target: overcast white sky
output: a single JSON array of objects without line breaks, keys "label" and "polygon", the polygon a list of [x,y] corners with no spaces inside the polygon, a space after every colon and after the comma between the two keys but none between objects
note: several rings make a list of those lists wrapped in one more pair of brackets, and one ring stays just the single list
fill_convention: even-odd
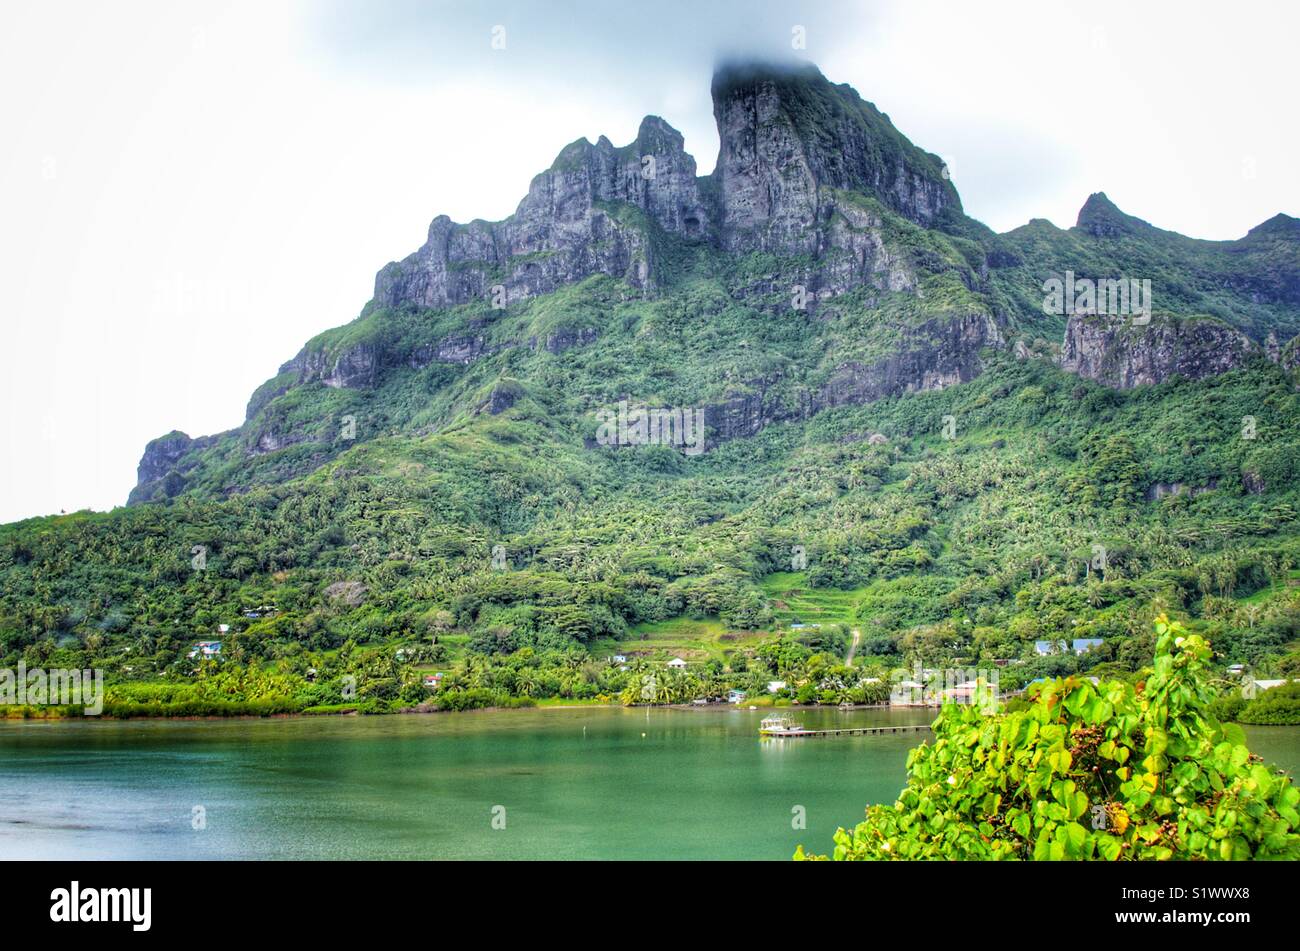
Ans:
[{"label": "overcast white sky", "polygon": [[[644,113],[657,113],[682,130],[703,174],[712,168],[718,147],[707,87],[717,53],[790,51],[792,26],[805,27],[808,58],[876,104],[916,143],[947,158],[968,212],[1001,231],[1041,216],[1067,227],[1090,191],[1104,190],[1121,208],[1163,227],[1206,238],[1234,238],[1280,211],[1300,215],[1294,43],[1300,18],[1295,2],[1020,2],[699,0],[439,3],[408,0],[243,2],[7,0],[0,9],[0,303],[5,351],[0,520],[124,503],[146,440],[176,428],[197,436],[237,426],[250,393],[316,332],[351,320],[370,296],[377,269],[417,248],[436,213],[460,219],[505,217],[563,144],[582,136],[630,142]],[[505,26],[505,50],[490,48],[495,25]]]}]

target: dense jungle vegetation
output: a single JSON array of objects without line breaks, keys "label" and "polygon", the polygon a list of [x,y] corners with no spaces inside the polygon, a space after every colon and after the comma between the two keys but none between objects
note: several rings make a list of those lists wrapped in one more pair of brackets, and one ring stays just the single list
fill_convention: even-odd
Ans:
[{"label": "dense jungle vegetation", "polygon": [[[728,443],[692,460],[666,447],[591,449],[552,440],[527,398],[505,413],[433,435],[396,435],[363,443],[307,478],[220,499],[179,498],[175,502],[28,521],[0,528],[0,665],[104,667],[110,680],[110,713],[397,709],[430,700],[419,675],[447,672],[433,703],[445,708],[536,701],[680,701],[740,688],[757,697],[768,679],[789,682],[777,701],[866,702],[879,698],[869,682],[895,666],[1015,663],[1002,669],[1004,690],[1040,677],[1085,671],[1123,675],[1152,663],[1151,618],[1167,611],[1208,640],[1220,667],[1241,662],[1259,677],[1299,674],[1295,471],[1300,463],[1296,393],[1285,373],[1268,363],[1215,378],[1119,392],[1073,378],[1040,361],[1004,359],[968,384],[824,413]],[[1035,656],[1034,641],[1102,638],[1088,655]],[[186,656],[228,623],[220,661]],[[862,637],[853,669],[843,664],[854,629]],[[653,697],[637,692],[647,670],[659,671]],[[1148,496],[1156,483],[1189,487],[1159,499]],[[672,655],[689,661],[682,674],[662,669]],[[1242,438],[1241,419],[1257,418],[1255,439]],[[956,418],[954,438],[944,438],[943,417]],[[801,547],[807,567],[791,571]]]}]

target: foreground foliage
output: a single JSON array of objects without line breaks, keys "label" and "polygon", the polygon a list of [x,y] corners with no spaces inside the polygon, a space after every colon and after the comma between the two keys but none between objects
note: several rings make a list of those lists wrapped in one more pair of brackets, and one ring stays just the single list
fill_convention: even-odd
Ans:
[{"label": "foreground foliage", "polygon": [[[988,717],[969,706],[946,705],[934,725],[935,739],[910,753],[908,783],[894,806],[874,805],[855,830],[836,832],[834,860],[909,859],[1300,859],[1300,790],[1249,752],[1241,728],[1219,723],[1209,711],[1214,695],[1208,681],[1209,646],[1201,637],[1162,617],[1155,624],[1157,639],[1153,670],[1136,686],[1116,681],[1098,683],[1071,676],[1044,685],[1029,708]],[[800,847],[795,858],[809,858]]]}]

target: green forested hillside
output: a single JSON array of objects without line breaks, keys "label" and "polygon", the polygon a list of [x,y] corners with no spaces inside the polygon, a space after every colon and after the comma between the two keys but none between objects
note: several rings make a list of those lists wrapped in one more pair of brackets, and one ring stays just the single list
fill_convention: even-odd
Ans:
[{"label": "green forested hillside", "polygon": [[[1262,674],[1298,674],[1300,408],[1290,338],[1300,326],[1296,220],[1280,215],[1237,242],[1201,242],[1154,229],[1094,195],[1070,230],[1038,222],[1001,236],[964,217],[936,159],[911,147],[876,109],[812,71],[795,81],[742,78],[715,90],[725,150],[719,173],[700,179],[663,120],[647,120],[663,168],[683,170],[663,192],[625,192],[640,170],[636,149],[576,143],[537,182],[512,224],[434,222],[426,249],[380,272],[376,296],[353,323],[320,334],[252,396],[244,425],[209,438],[173,433],[149,445],[131,506],[0,526],[0,665],[104,666],[114,713],[406,707],[430,698],[420,674],[444,671],[436,703],[455,708],[508,701],[681,700],[787,681],[776,701],[879,700],[879,678],[890,666],[1006,663],[1004,685],[1083,667],[1135,672],[1151,660],[1151,619],[1163,611],[1209,638],[1221,666],[1239,662]],[[1231,326],[1254,341],[1221,372],[1119,391],[1057,368],[1065,316],[1043,313],[1042,282],[1063,272],[1153,280],[1160,319]],[[748,186],[726,146],[748,95],[777,101],[786,119],[751,133],[803,140],[807,194],[762,225],[729,232]],[[620,404],[705,411],[708,450],[693,456],[672,445],[600,445],[597,413]],[[565,190],[579,196],[581,240],[571,248],[528,203]],[[1102,638],[1088,655],[1034,656],[1035,640]],[[189,658],[195,642],[215,638],[226,624],[220,660]],[[1144,360],[1140,327],[1124,343]],[[684,674],[664,670],[671,655],[689,662]],[[869,184],[884,175],[899,183],[887,194]]]},{"label": "green forested hillside", "polygon": [[[475,654],[557,651],[603,661],[612,644],[666,658],[636,626],[679,618],[712,618],[735,639],[713,654],[689,640],[677,644],[688,659],[726,663],[801,620],[860,627],[866,658],[987,661],[1027,656],[1033,640],[1102,636],[1101,660],[1134,669],[1150,659],[1149,620],[1160,609],[1184,615],[1230,660],[1295,673],[1300,604],[1289,582],[1297,565],[1297,394],[1284,373],[1269,364],[1200,383],[1176,382],[1123,394],[1080,381],[1040,362],[1004,360],[967,385],[826,412],[804,423],[778,425],[690,460],[669,447],[594,448],[557,440],[527,399],[496,417],[479,416],[443,434],[387,436],[356,447],[308,478],[218,501],[193,499],[19,523],[0,532],[4,645],[8,662],[106,664],[117,680],[186,677],[195,664],[184,657],[194,641],[231,622],[224,659],[300,675],[325,666],[340,647],[361,658],[369,645],[424,647],[414,660],[457,670]],[[613,695],[625,685],[603,665],[590,665],[572,696]],[[384,699],[419,699],[401,664],[380,669]],[[825,619],[797,606],[818,592],[845,592]],[[1147,488],[1157,482],[1214,489],[1147,500]],[[361,604],[328,592],[340,581],[365,586]],[[241,612],[264,605],[277,607],[274,617],[249,620]],[[795,545],[805,548],[807,569],[789,574]],[[1245,414],[1260,420],[1255,440],[1240,437]],[[1256,473],[1265,488],[1256,495],[1243,488],[1243,473]],[[343,703],[344,697],[317,685],[312,700]],[[1106,570],[1092,571],[1095,544],[1106,547]],[[1031,672],[1075,661],[1053,658],[1024,665]],[[944,416],[957,419],[955,439],[942,438]],[[193,568],[194,546],[206,546],[206,567]],[[495,545],[504,546],[506,568],[492,567]]]}]

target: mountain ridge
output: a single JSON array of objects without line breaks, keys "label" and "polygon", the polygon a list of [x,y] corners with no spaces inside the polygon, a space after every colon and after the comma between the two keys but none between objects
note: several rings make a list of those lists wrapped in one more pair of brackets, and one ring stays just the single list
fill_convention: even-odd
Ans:
[{"label": "mountain ridge", "polygon": [[[592,345],[608,332],[594,315],[503,333],[515,310],[545,310],[542,300],[590,280],[613,279],[605,300],[659,300],[719,265],[710,256],[723,254],[730,296],[773,316],[797,311],[818,327],[851,309],[875,314],[865,336],[827,351],[843,358],[828,367],[803,366],[797,392],[779,385],[790,373],[766,371],[738,381],[735,391],[693,396],[712,411],[713,444],[828,406],[964,382],[981,372],[980,351],[1013,346],[1019,356],[1062,348],[1062,366],[1111,385],[1129,386],[1238,367],[1259,356],[1294,366],[1295,347],[1285,345],[1300,329],[1300,231],[1281,213],[1234,242],[1203,242],[1167,232],[1123,212],[1101,192],[1089,196],[1070,230],[1036,222],[998,235],[967,216],[939,158],[913,145],[884,114],[845,84],[834,85],[813,65],[731,63],[720,66],[711,85],[720,143],[715,171],[701,177],[680,133],[659,116],[646,116],[629,145],[579,139],[562,148],[549,168],[535,176],[514,214],[496,222],[435,217],[422,248],[376,273],[374,296],[356,322],[316,336],[251,396],[242,427],[196,440],[175,431],[150,443],[142,458],[131,502],[181,494],[212,447],[234,441],[243,447],[224,463],[233,466],[313,441],[310,432],[275,422],[275,409],[302,387],[372,391],[398,368],[467,367],[521,347],[555,354]],[[1127,263],[1148,274],[1179,268],[1188,254],[1199,257],[1191,280],[1177,280],[1173,297],[1160,289],[1155,329],[1137,335],[1104,315],[1044,315],[1042,282],[1058,274],[1121,276]],[[406,327],[417,311],[447,331],[436,336]],[[324,450],[284,471],[299,475],[334,454]],[[1204,321],[1228,325],[1223,332],[1200,327]]]}]

